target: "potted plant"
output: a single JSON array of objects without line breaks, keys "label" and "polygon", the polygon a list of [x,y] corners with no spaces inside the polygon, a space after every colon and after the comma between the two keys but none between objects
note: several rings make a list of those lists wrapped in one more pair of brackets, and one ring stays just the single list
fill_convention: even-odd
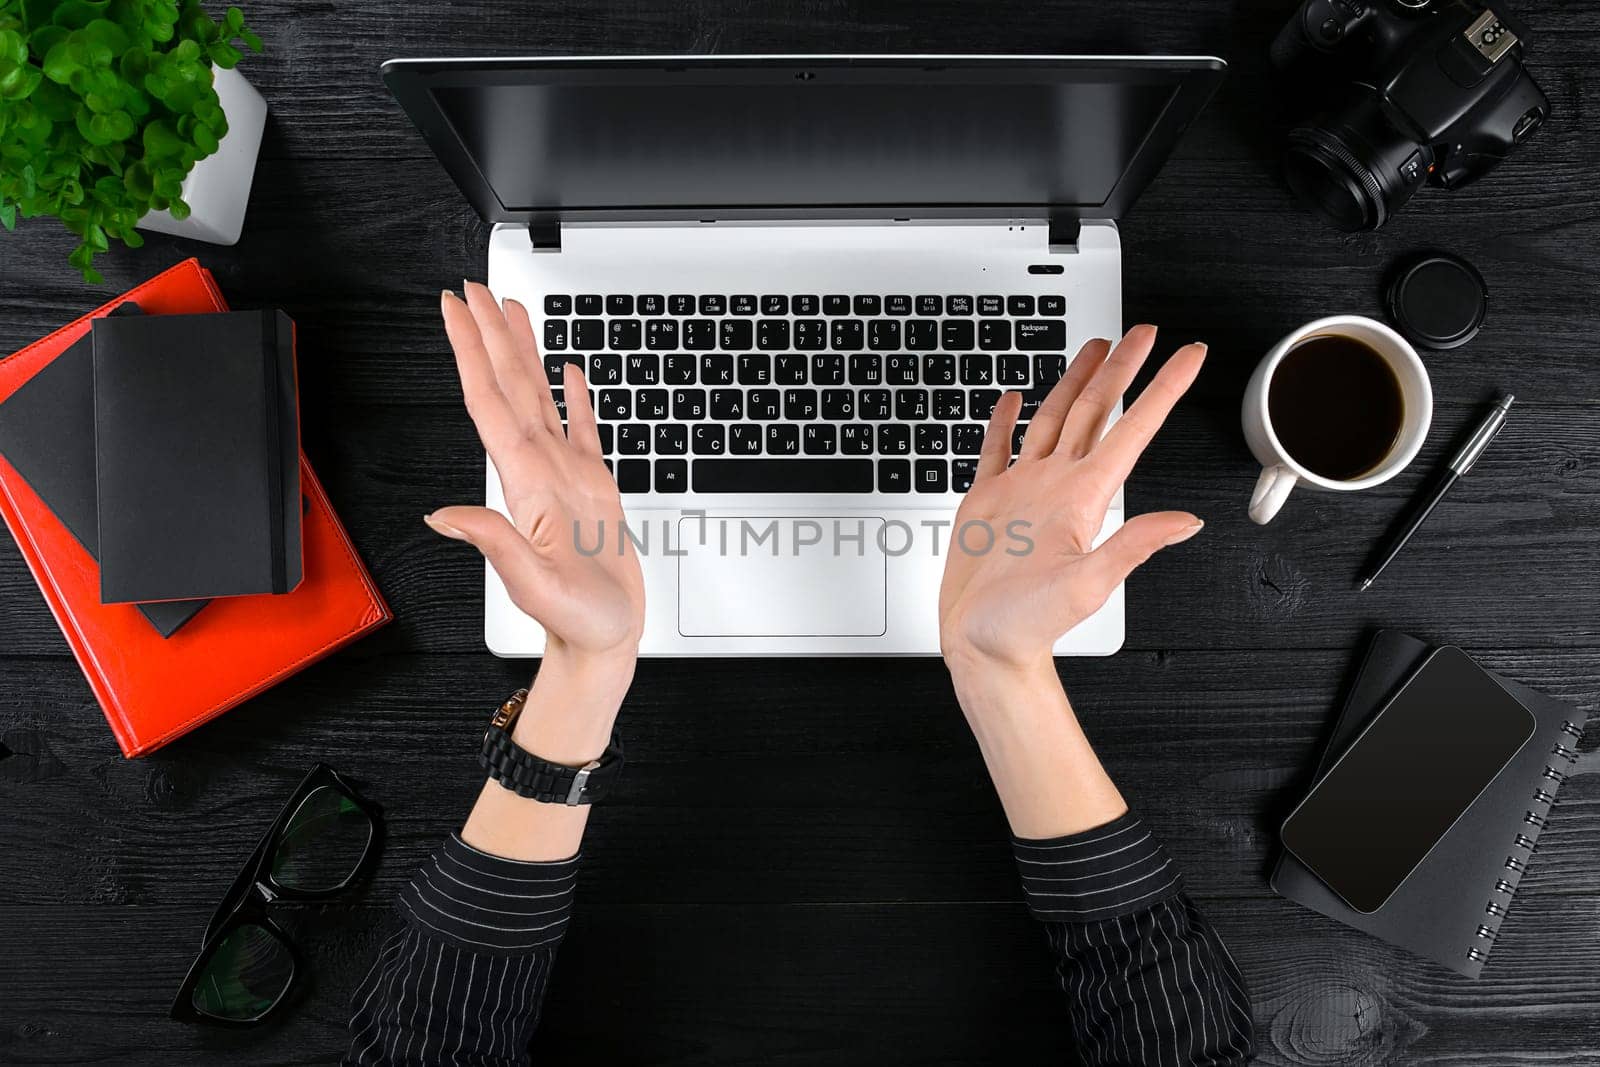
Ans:
[{"label": "potted plant", "polygon": [[220,23],[192,0],[0,0],[0,225],[12,230],[18,217],[53,216],[81,240],[68,259],[91,283],[102,280],[92,261],[114,238],[133,248],[144,243],[136,227],[227,244],[237,241],[265,119],[265,101],[233,68],[242,56],[235,42],[260,52],[261,40],[246,27],[239,8],[229,8]]}]

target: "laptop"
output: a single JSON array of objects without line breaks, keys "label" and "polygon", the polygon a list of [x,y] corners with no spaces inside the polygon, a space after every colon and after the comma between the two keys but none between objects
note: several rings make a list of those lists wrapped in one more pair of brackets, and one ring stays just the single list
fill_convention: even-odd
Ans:
[{"label": "laptop", "polygon": [[[549,368],[581,359],[594,395],[602,443],[622,493],[628,529],[579,536],[580,550],[611,551],[627,536],[641,557],[649,605],[641,653],[668,656],[819,656],[937,654],[939,584],[948,551],[1025,551],[1026,531],[951,527],[971,480],[986,421],[1003,389],[1023,390],[1029,416],[1085,340],[1122,334],[1120,218],[1156,172],[1223,76],[1224,62],[1210,57],[708,56],[700,57],[414,59],[384,64],[387,85],[474,208],[491,225],[486,281],[496,295],[528,306]],[[539,656],[545,636],[486,568],[485,643],[500,656]],[[1057,655],[1109,655],[1124,643],[1125,605],[1120,587],[1101,610],[1060,638]],[[489,466],[487,503],[504,511],[497,475]],[[1122,524],[1120,492],[1100,537]]]}]

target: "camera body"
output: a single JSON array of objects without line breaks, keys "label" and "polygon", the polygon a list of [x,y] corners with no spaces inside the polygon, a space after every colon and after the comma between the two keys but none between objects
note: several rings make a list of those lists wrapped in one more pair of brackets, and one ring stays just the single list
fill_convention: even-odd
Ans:
[{"label": "camera body", "polygon": [[1427,181],[1445,188],[1460,188],[1490,171],[1547,119],[1549,101],[1524,67],[1526,32],[1520,25],[1473,0],[1306,0],[1273,42],[1271,57],[1276,68],[1298,79],[1322,97],[1323,111],[1312,121],[1291,129],[1285,165],[1286,179],[1299,197],[1343,230],[1376,230]]}]

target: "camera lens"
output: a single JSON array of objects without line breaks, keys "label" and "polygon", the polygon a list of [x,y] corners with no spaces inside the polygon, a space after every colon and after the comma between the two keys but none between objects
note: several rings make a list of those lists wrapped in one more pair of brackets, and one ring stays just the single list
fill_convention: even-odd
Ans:
[{"label": "camera lens", "polygon": [[1341,229],[1350,232],[1377,229],[1411,197],[1422,181],[1426,166],[1419,160],[1420,145],[1399,133],[1387,119],[1376,96],[1369,93],[1345,111],[1328,115],[1314,125],[1291,130],[1285,164],[1285,179],[1299,199]]}]

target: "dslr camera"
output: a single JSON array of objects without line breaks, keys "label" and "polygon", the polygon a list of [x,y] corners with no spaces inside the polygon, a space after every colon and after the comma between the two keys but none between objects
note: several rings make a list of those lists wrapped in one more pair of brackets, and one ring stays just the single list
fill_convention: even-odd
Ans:
[{"label": "dslr camera", "polygon": [[1525,30],[1510,19],[1472,0],[1306,0],[1273,42],[1271,58],[1277,68],[1320,93],[1322,110],[1314,120],[1290,130],[1284,174],[1300,200],[1346,232],[1377,229],[1427,181],[1447,189],[1462,187],[1490,171],[1547,119],[1550,103],[1524,66]]}]

